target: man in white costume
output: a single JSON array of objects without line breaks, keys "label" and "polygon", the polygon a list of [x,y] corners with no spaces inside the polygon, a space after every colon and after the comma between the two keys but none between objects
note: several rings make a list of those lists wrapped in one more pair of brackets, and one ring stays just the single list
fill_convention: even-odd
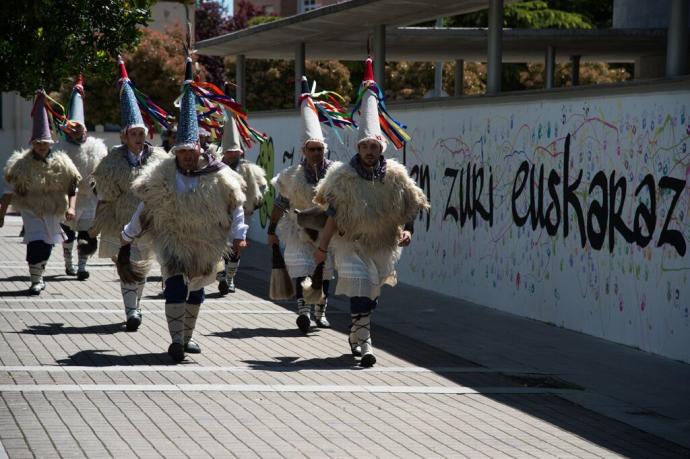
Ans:
[{"label": "man in white costume", "polygon": [[[314,308],[314,317],[317,327],[326,328],[331,326],[326,317],[327,302],[317,305],[306,304],[301,283],[306,277],[312,275],[317,265],[314,261],[312,254],[317,245],[318,234],[311,233],[298,225],[295,210],[304,210],[314,207],[313,201],[317,184],[326,174],[333,162],[326,158],[328,147],[320,125],[319,117],[308,88],[306,77],[302,77],[302,93],[300,107],[303,132],[302,137],[302,150],[303,158],[301,162],[284,170],[272,180],[276,193],[276,197],[268,230],[268,245],[274,245],[283,242],[285,246],[284,257],[287,270],[291,278],[295,281],[298,315],[296,322],[298,327],[303,333],[307,333],[311,326],[310,312]],[[323,292],[327,299],[330,281],[333,277],[333,260],[330,256],[325,262],[323,276]]]},{"label": "man in white costume", "polygon": [[32,112],[33,126],[31,141],[31,148],[14,152],[5,166],[4,176],[9,189],[0,199],[0,228],[4,223],[4,217],[10,202],[20,211],[24,226],[23,243],[27,244],[26,260],[29,266],[30,282],[29,295],[39,295],[46,287],[43,276],[53,245],[63,243],[66,237],[60,226],[61,220],[72,221],[75,217],[75,196],[81,176],[71,160],[64,152],[52,148],[54,142],[51,135],[45,103],[45,93],[41,90],[37,92]]},{"label": "man in white costume", "polygon": [[[65,133],[65,140],[59,143],[58,148],[64,151],[71,159],[79,171],[82,179],[78,186],[76,201],[76,217],[62,226],[68,239],[63,243],[63,249],[66,275],[77,275],[78,280],[86,280],[90,276],[86,268],[88,259],[97,249],[97,239],[89,236],[88,231],[93,225],[98,200],[93,191],[93,173],[97,165],[107,154],[107,147],[102,139],[87,135],[85,122],[83,77],[79,75],[73,88],[68,109],[67,122],[63,129]],[[74,267],[72,255],[75,239],[77,243],[78,263],[77,271]]]},{"label": "man in white costume", "polygon": [[190,86],[192,79],[192,60],[187,58],[176,144],[172,150],[173,155],[160,162],[149,164],[133,184],[135,194],[141,201],[130,221],[121,232],[121,243],[126,247],[144,234],[150,237],[163,274],[166,317],[171,340],[167,353],[175,363],[181,362],[187,353],[201,353],[201,347],[192,338],[201,304],[204,300],[204,286],[214,282],[223,251],[230,245],[233,252],[238,254],[246,245],[246,232],[248,228],[244,223],[244,195],[240,178],[228,167],[212,155],[202,151],[200,146],[194,96]]},{"label": "man in white costume", "polygon": [[[99,200],[94,225],[89,232],[92,237],[101,234],[99,257],[116,261],[120,248],[120,233],[123,227],[129,220],[139,204],[140,200],[133,192],[132,183],[141,173],[145,165],[162,160],[170,156],[161,148],[152,146],[145,141],[147,130],[124,64],[121,58],[117,61],[120,69],[120,99],[122,136],[123,144],[112,148],[108,154],[99,164],[93,174],[95,190]],[[125,309],[126,325],[128,331],[136,331],[141,324],[142,318],[140,304],[146,282],[145,273],[142,280],[125,279],[120,275],[120,285]],[[131,245],[129,255],[132,261],[139,262],[145,265],[153,260],[154,255],[148,240],[142,238]]]},{"label": "man in white costume", "polygon": [[370,367],[377,362],[373,352],[370,328],[370,315],[377,305],[382,285],[394,286],[397,282],[395,266],[401,252],[400,247],[410,245],[413,229],[412,223],[421,210],[428,210],[429,204],[423,192],[409,176],[404,165],[382,156],[387,144],[380,125],[379,106],[384,102],[377,99],[381,92],[374,82],[372,60],[366,60],[361,104],[357,152],[348,163],[335,163],[317,187],[314,201],[327,209],[328,218],[313,256],[318,264],[332,254],[335,259],[335,268],[339,275],[336,293],[350,297],[351,327],[348,339],[353,356],[361,356],[361,366]]}]

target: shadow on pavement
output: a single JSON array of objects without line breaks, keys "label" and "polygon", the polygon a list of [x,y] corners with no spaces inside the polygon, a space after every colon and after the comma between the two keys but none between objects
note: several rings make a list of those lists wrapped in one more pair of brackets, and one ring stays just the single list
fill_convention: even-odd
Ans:
[{"label": "shadow on pavement", "polygon": [[51,323],[36,325],[30,325],[22,331],[8,333],[17,333],[39,335],[81,334],[112,334],[126,331],[124,322],[119,322],[110,324],[87,326],[81,327],[69,326],[65,326],[64,323]]},{"label": "shadow on pavement", "polygon": [[230,331],[216,332],[203,335],[208,336],[233,339],[241,339],[258,337],[281,338],[299,338],[315,334],[316,333],[311,332],[307,335],[304,334],[296,328],[292,329],[276,329],[261,327],[257,328],[234,328]]},{"label": "shadow on pavement", "polygon": [[320,369],[347,369],[360,368],[355,365],[351,354],[342,354],[341,356],[333,357],[306,359],[297,361],[300,357],[276,357],[277,362],[274,360],[267,361],[247,360],[242,361],[247,364],[253,369],[264,371],[285,372]]},{"label": "shadow on pavement", "polygon": [[121,355],[105,354],[110,350],[84,350],[76,353],[67,358],[56,361],[59,365],[72,366],[101,367],[118,366],[135,366],[139,365],[143,366],[156,365],[175,365],[166,352],[158,353],[144,353],[129,355]]}]

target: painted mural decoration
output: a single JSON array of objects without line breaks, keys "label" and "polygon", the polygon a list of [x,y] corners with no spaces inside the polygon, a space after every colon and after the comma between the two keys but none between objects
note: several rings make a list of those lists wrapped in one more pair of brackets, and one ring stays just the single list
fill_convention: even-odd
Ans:
[{"label": "painted mural decoration", "polygon": [[[544,101],[515,104],[471,105],[452,107],[424,107],[395,111],[408,126],[413,140],[400,153],[389,149],[387,156],[401,160],[432,202],[432,213],[418,216],[414,242],[405,252],[400,264],[401,281],[489,306],[690,362],[690,297],[688,244],[690,240],[690,189],[687,183],[690,175],[690,121],[687,110],[690,92],[680,92]],[[268,132],[282,133],[273,139],[278,151],[298,151],[298,117],[257,117],[257,125]],[[344,136],[345,146],[329,138],[330,159],[347,160],[353,155],[355,134]]]}]

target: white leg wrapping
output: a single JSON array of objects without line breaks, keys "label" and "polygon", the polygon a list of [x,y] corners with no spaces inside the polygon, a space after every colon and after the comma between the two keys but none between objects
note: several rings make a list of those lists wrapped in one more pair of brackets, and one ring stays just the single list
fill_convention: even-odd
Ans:
[{"label": "white leg wrapping", "polygon": [[120,280],[121,291],[125,308],[126,317],[128,319],[134,315],[138,315],[139,313],[138,300],[137,302],[138,287],[136,283],[125,283]]},{"label": "white leg wrapping", "polygon": [[361,348],[362,357],[368,354],[373,354],[373,350],[370,329],[370,320],[371,313],[365,313],[361,314],[352,314],[352,321],[351,336],[354,335],[355,341]]},{"label": "white leg wrapping", "polygon": [[314,306],[314,317],[316,321],[321,321],[323,317],[324,319],[326,309],[327,307],[327,303],[322,304],[324,305],[316,304]]},{"label": "white leg wrapping", "polygon": [[43,275],[47,261],[43,261],[35,264],[29,264],[29,269],[31,284],[35,284],[43,282]]},{"label": "white leg wrapping", "polygon": [[165,306],[165,310],[168,327],[172,342],[184,345],[185,320],[187,304],[185,303],[167,303]]},{"label": "white leg wrapping", "polygon": [[137,309],[140,309],[140,304],[144,289],[146,284],[146,280],[142,280],[144,281],[138,282],[136,283],[137,289]]},{"label": "white leg wrapping", "polygon": [[297,301],[298,311],[298,315],[304,315],[308,317],[310,316],[311,309],[311,305],[306,304],[304,299],[300,297]]},{"label": "white leg wrapping", "polygon": [[87,255],[79,254],[78,257],[78,271],[82,272],[87,270],[86,269],[86,265],[89,257]]},{"label": "white leg wrapping", "polygon": [[237,261],[227,261],[225,265],[225,271],[228,281],[231,282],[233,281],[238,269],[239,265],[239,260]]},{"label": "white leg wrapping", "polygon": [[188,343],[192,337],[200,309],[200,305],[188,304],[187,302],[185,311],[184,328],[184,344]]},{"label": "white leg wrapping", "polygon": [[63,253],[65,264],[66,271],[67,270],[73,270],[74,268],[72,255],[74,243],[70,242],[71,243],[63,243]]}]

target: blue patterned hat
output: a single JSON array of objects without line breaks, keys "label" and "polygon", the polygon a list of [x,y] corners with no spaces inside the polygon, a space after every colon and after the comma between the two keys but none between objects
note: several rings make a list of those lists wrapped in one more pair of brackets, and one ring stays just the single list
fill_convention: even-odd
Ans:
[{"label": "blue patterned hat", "polygon": [[122,58],[118,55],[118,64],[120,68],[120,78],[119,82],[120,86],[121,127],[123,132],[133,128],[143,128],[148,132],[139,108],[135,94],[131,86],[129,78]]},{"label": "blue patterned hat", "polygon": [[192,77],[192,60],[187,56],[185,72],[185,80],[183,84],[180,105],[180,112],[177,130],[176,143],[172,150],[181,149],[192,149],[197,148],[199,141],[199,129],[196,111],[196,103],[195,96],[191,89]]}]

